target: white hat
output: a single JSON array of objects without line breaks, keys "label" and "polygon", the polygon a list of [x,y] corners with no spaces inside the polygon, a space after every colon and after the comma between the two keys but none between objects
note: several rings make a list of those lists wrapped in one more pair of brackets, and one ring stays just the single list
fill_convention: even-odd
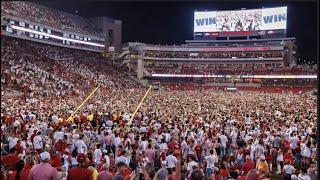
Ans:
[{"label": "white hat", "polygon": [[116,164],[120,163],[121,162],[127,165],[128,166],[129,166],[128,162],[126,160],[122,159],[116,159]]},{"label": "white hat", "polygon": [[40,159],[43,161],[52,159],[51,158],[51,157],[49,153],[45,151],[46,152],[44,152],[40,154]]},{"label": "white hat", "polygon": [[261,158],[260,159],[263,161],[265,160],[265,156],[263,155],[259,157]]},{"label": "white hat", "polygon": [[166,161],[161,161],[161,165],[164,166],[166,166]]}]

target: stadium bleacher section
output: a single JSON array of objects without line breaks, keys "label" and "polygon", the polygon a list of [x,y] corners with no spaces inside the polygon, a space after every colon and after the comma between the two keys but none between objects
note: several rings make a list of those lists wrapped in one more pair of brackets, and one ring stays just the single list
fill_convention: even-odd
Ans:
[{"label": "stadium bleacher section", "polygon": [[85,18],[75,15],[67,13],[57,10],[43,6],[37,4],[32,2],[16,1],[6,1],[1,3],[1,13],[7,14],[20,17],[32,21],[46,25],[58,28],[58,29],[69,30],[74,32],[81,33],[97,35],[102,35],[102,30],[97,28]]}]

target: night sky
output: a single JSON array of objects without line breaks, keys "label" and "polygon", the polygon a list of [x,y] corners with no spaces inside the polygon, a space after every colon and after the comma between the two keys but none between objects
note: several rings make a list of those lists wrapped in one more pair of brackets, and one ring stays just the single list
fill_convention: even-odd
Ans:
[{"label": "night sky", "polygon": [[317,54],[317,5],[315,1],[292,1],[288,3],[281,3],[254,1],[237,1],[219,2],[215,1],[209,2],[124,2],[105,2],[92,0],[94,1],[83,1],[79,2],[71,1],[60,1],[44,2],[38,3],[43,5],[68,12],[75,13],[85,17],[106,16],[115,19],[122,20],[122,38],[123,42],[135,41],[156,44],[179,44],[184,43],[184,40],[189,40],[193,38],[193,19],[195,10],[228,10],[244,8],[251,9],[256,8],[267,7],[288,6],[287,25],[287,37],[296,37],[296,41],[298,45],[298,51],[300,58],[315,62]]}]

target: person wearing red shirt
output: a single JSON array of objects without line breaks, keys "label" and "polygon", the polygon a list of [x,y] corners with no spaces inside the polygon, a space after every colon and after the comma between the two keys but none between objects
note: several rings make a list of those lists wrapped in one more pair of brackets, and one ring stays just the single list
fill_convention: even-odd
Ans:
[{"label": "person wearing red shirt", "polygon": [[10,126],[13,124],[14,120],[14,116],[9,117],[11,116],[6,116],[5,121],[6,124]]},{"label": "person wearing red shirt", "polygon": [[69,124],[68,120],[66,119],[68,118],[63,118],[62,122],[60,122],[60,126],[67,127]]},{"label": "person wearing red shirt", "polygon": [[246,160],[242,166],[242,170],[243,169],[245,174],[246,174],[251,170],[255,168],[254,162],[251,160],[250,156],[247,155],[246,158]]},{"label": "person wearing red shirt", "polygon": [[9,180],[17,180],[15,179],[23,180],[27,180],[28,176],[22,176],[22,171],[24,167],[24,162],[23,160],[19,160],[15,165],[15,167],[16,171],[13,171],[13,172],[10,176]]},{"label": "person wearing red shirt", "polygon": [[122,118],[120,121],[119,119],[119,124],[120,122],[119,126],[120,128],[124,128],[126,123],[125,122]]},{"label": "person wearing red shirt", "polygon": [[62,165],[63,165],[62,162],[61,157],[58,153],[54,155],[53,156],[51,163],[50,163],[52,167],[54,167],[58,170],[60,170]]},{"label": "person wearing red shirt", "polygon": [[75,124],[79,127],[80,127],[81,121],[79,117],[77,116],[76,115],[73,119]]},{"label": "person wearing red shirt", "polygon": [[77,167],[71,168],[68,172],[67,180],[93,180],[92,172],[85,167],[86,161],[87,158],[85,154],[81,153],[80,153],[77,158],[77,161],[79,166]]},{"label": "person wearing red shirt", "polygon": [[37,130],[34,130],[34,131],[30,138],[31,140],[32,143],[34,139],[34,138],[37,134]]},{"label": "person wearing red shirt", "polygon": [[80,118],[81,124],[86,124],[87,122],[87,117],[83,114],[81,114]]},{"label": "person wearing red shirt", "polygon": [[150,138],[150,137],[152,134],[153,133],[151,128],[148,128],[146,133],[146,137],[149,138]]},{"label": "person wearing red shirt", "polygon": [[31,169],[34,165],[34,157],[30,155],[28,157],[27,155],[25,159],[26,163],[21,173],[21,177],[28,177]]},{"label": "person wearing red shirt", "polygon": [[295,160],[294,156],[293,155],[291,150],[288,150],[284,155],[283,159],[284,157],[284,161],[287,161],[291,164],[293,164]]},{"label": "person wearing red shirt", "polygon": [[286,150],[289,149],[290,149],[290,142],[287,140],[283,140],[283,142],[282,142]]},{"label": "person wearing red shirt", "polygon": [[21,140],[18,140],[16,145],[14,147],[17,152],[17,154],[23,153],[23,148],[21,146]]},{"label": "person wearing red shirt", "polygon": [[175,138],[172,139],[172,140],[168,145],[169,150],[175,152],[175,149],[176,151],[179,147],[179,146]]},{"label": "person wearing red shirt", "polygon": [[[20,180],[28,180],[28,178],[30,171],[34,164],[34,158],[31,156],[27,156],[26,159],[26,163],[23,168],[23,169],[19,171],[21,172],[17,174],[20,174]],[[13,171],[13,173],[11,175],[9,180],[14,180],[17,178],[15,178],[16,176],[18,171]],[[15,164],[15,168],[18,170],[21,166],[21,162],[19,161]],[[18,166],[20,167],[17,167]]]},{"label": "person wearing red shirt", "polygon": [[3,165],[7,165],[9,166],[11,171],[15,170],[15,165],[20,159],[18,157],[17,150],[16,152],[15,148],[12,148],[10,151],[11,153],[7,155],[1,157],[1,164]]},{"label": "person wearing red shirt", "polygon": [[98,112],[96,111],[94,114],[94,118],[97,122],[97,124],[100,124],[101,120],[101,118]]},{"label": "person wearing red shirt", "polygon": [[59,141],[55,143],[55,146],[56,150],[60,152],[60,153],[64,153],[64,152],[67,147],[67,142],[66,144],[65,140],[61,139],[59,140],[57,140]]},{"label": "person wearing red shirt", "polygon": [[195,147],[195,151],[198,161],[199,163],[201,159],[202,145],[200,143],[199,141]]}]

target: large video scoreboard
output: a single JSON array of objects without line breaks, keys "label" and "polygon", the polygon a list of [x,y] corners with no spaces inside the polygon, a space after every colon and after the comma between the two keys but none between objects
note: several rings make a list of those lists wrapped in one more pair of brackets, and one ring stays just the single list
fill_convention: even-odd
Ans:
[{"label": "large video scoreboard", "polygon": [[252,36],[257,35],[280,34],[284,34],[286,30],[287,18],[287,7],[277,7],[275,8],[269,8],[257,9],[243,10],[221,11],[200,11],[194,12],[194,35],[199,37],[200,36],[222,36],[233,35]]}]

